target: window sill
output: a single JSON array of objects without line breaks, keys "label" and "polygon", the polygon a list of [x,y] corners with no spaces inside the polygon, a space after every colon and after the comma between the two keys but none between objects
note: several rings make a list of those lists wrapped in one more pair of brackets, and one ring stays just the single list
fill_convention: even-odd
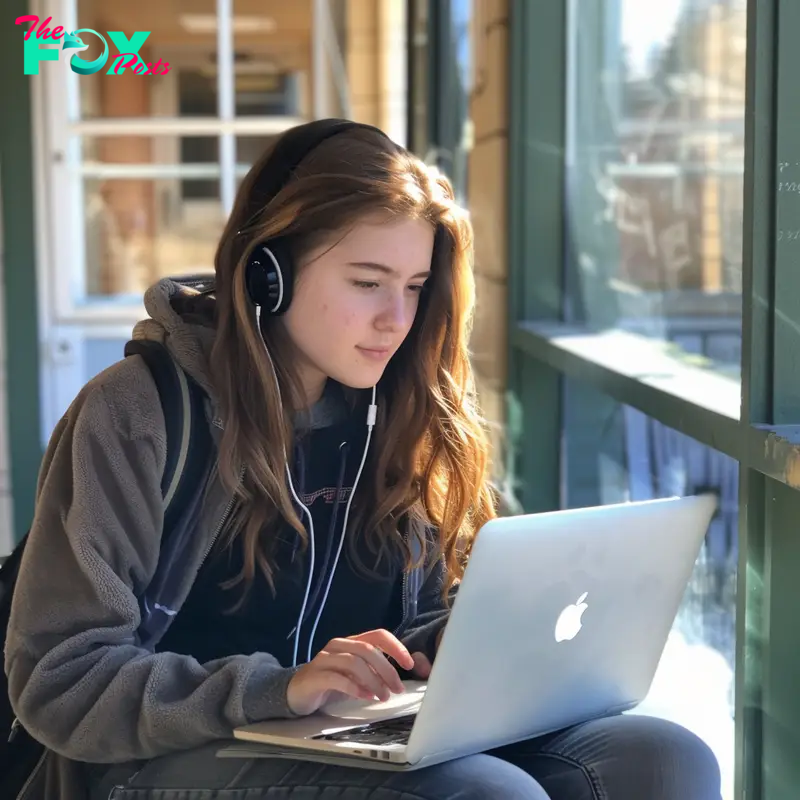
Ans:
[{"label": "window sill", "polygon": [[741,386],[738,380],[691,363],[689,356],[685,359],[674,356],[675,350],[666,342],[621,330],[594,331],[561,323],[522,322],[511,331],[510,344],[519,350],[571,378],[584,381],[614,398],[703,443],[732,457],[772,479],[795,489],[800,489],[800,425],[745,424],[740,419]]},{"label": "window sill", "polygon": [[522,322],[512,331],[510,344],[571,378],[585,381],[611,396],[708,445],[739,459],[743,456],[740,422],[741,386],[738,380],[691,363],[691,356],[677,357],[675,348],[667,342],[627,331],[613,329],[594,331],[581,326],[547,322]]}]

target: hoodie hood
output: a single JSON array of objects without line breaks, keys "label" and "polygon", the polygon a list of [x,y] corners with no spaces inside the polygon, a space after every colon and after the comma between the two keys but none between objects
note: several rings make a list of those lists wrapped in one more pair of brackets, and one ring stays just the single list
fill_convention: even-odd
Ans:
[{"label": "hoodie hood", "polygon": [[148,340],[162,343],[181,367],[207,394],[211,401],[214,412],[218,414],[218,400],[210,376],[210,358],[215,336],[213,319],[204,324],[186,321],[175,309],[173,303],[177,298],[197,296],[203,284],[199,278],[188,278],[181,280],[165,278],[152,285],[144,294],[144,306],[149,317],[137,323],[133,329],[132,336],[133,340]]},{"label": "hoodie hood", "polygon": [[[179,365],[201,388],[208,396],[214,421],[222,423],[218,397],[211,378],[210,359],[215,337],[214,319],[190,321],[181,316],[174,306],[176,300],[196,296],[214,280],[209,276],[192,276],[179,279],[164,278],[152,286],[144,293],[144,305],[149,317],[136,323],[131,334],[134,340],[148,340],[162,343]],[[342,386],[329,379],[322,397],[310,410],[310,414],[303,412],[297,414],[294,421],[296,428],[322,428],[344,420],[349,414]]]}]

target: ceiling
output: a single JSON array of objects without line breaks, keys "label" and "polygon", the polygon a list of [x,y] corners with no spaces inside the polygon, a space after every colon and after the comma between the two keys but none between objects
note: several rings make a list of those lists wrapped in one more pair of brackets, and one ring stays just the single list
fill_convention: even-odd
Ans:
[{"label": "ceiling", "polygon": [[[216,47],[216,0],[141,0],[111,3],[106,0],[78,0],[78,26],[95,29],[102,33],[108,30],[120,30],[130,37],[136,30],[149,31],[148,45],[159,50],[213,58]],[[309,63],[311,39],[311,0],[233,0],[234,24],[244,25],[241,30],[234,29],[234,51],[242,57],[267,56],[282,69],[302,69]],[[93,54],[93,46],[88,39],[87,59]],[[198,33],[188,30],[184,22],[195,28]]]}]

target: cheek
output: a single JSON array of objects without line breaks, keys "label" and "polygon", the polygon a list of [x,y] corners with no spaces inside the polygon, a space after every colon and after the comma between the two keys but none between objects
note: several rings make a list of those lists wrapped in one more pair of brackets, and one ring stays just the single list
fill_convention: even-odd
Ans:
[{"label": "cheek", "polygon": [[343,325],[347,315],[346,310],[336,303],[328,299],[322,299],[314,310],[314,318],[316,322],[316,327],[324,331],[326,329],[331,330],[340,329]]},{"label": "cheek", "polygon": [[312,287],[311,291],[299,296],[294,309],[290,308],[290,315],[294,311],[294,325],[313,333],[317,347],[336,348],[343,338],[347,344],[350,340],[363,338],[363,330],[374,316],[374,302],[367,302],[370,298],[360,297],[354,293],[336,292],[336,287],[325,287],[320,283]]},{"label": "cheek", "polygon": [[310,317],[310,321],[301,323],[310,336],[313,342],[312,347],[318,352],[332,355],[338,352],[343,348],[354,344],[359,337],[359,316],[356,311],[336,303],[328,299],[317,305]]},{"label": "cheek", "polygon": [[355,302],[345,300],[342,304],[338,305],[328,303],[324,311],[325,317],[330,324],[332,330],[337,330],[341,332],[353,331],[363,326],[364,320],[369,318],[367,311],[359,304]]}]

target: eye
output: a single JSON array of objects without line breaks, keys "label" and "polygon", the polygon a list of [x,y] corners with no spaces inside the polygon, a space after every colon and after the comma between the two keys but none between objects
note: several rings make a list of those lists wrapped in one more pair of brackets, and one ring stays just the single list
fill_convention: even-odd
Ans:
[{"label": "eye", "polygon": [[426,284],[422,284],[420,285],[413,285],[409,287],[414,293],[421,293],[427,288]]},{"label": "eye", "polygon": [[378,287],[379,284],[377,282],[369,281],[363,281],[357,280],[353,281],[353,285],[359,288],[372,289]]}]

